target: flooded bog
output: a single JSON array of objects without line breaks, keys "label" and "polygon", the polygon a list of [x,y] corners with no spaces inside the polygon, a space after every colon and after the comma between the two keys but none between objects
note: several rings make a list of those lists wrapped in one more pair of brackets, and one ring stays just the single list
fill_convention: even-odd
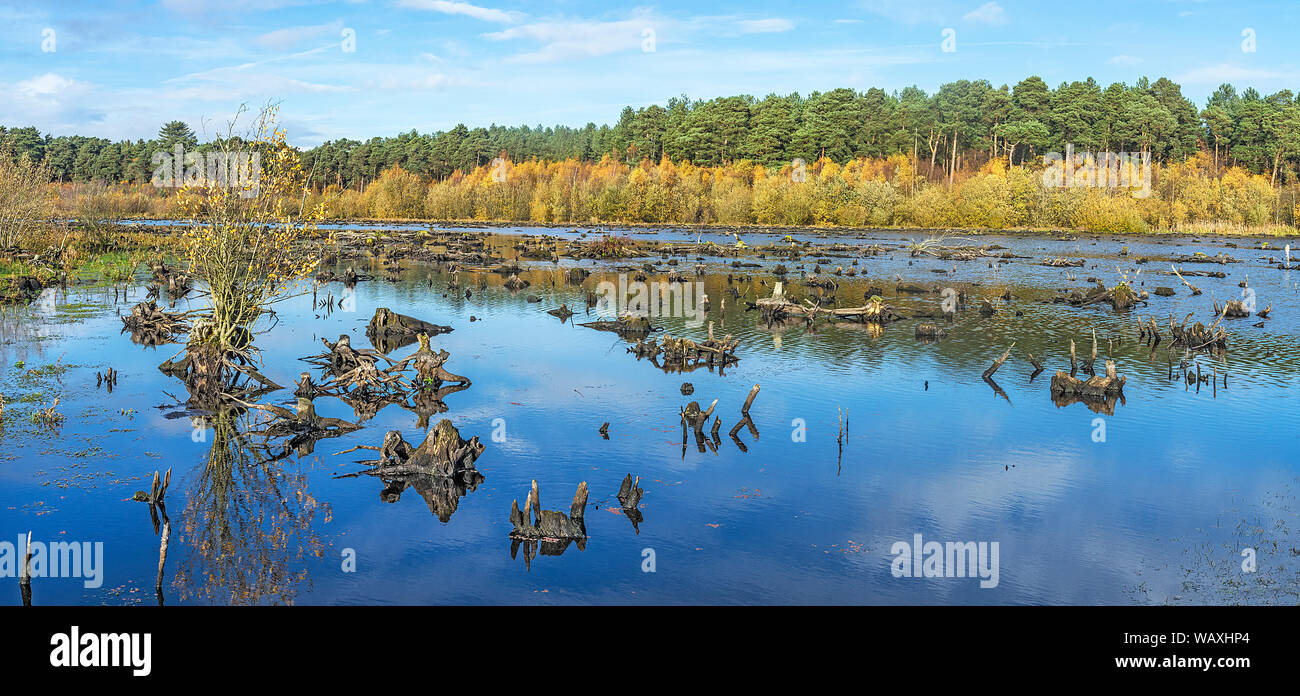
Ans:
[{"label": "flooded bog", "polygon": [[[617,231],[640,246],[616,258],[571,258],[562,245],[602,239],[599,231],[451,229],[484,259],[385,253],[386,249],[446,250],[391,229],[374,244],[349,246],[326,270],[356,283],[326,282],[282,302],[257,327],[258,373],[284,388],[248,394],[219,412],[190,402],[182,381],[159,370],[185,344],[140,345],[119,319],[147,297],[147,271],[124,289],[93,282],[46,289],[33,303],[3,308],[0,540],[14,547],[56,543],[103,544],[97,579],[33,575],[29,601],[42,604],[249,604],[623,603],[940,604],[1293,603],[1297,601],[1296,402],[1300,270],[1282,270],[1284,252],[1259,240],[965,235],[929,247],[903,232],[741,234],[744,254],[730,232]],[[415,361],[401,375],[406,393],[389,399],[386,369],[417,352],[418,341],[367,336],[379,309],[434,325],[427,353],[447,375],[410,387]],[[608,288],[635,287],[639,277],[690,289],[647,319],[655,333],[617,332],[581,324],[617,320],[626,303],[607,304]],[[441,476],[418,472],[371,475],[390,430],[415,449],[445,418]],[[1113,361],[1123,390],[1098,396],[1053,395],[1053,377],[1060,369],[1086,385],[1095,336],[1097,376]],[[336,391],[330,361],[340,336],[375,368]],[[1223,335],[1226,350],[1176,343],[1177,330],[1196,324]],[[1125,310],[1095,296],[1097,283],[1147,295]],[[330,426],[305,435],[290,424],[305,404]],[[148,504],[154,472],[172,473],[162,507]],[[25,598],[13,573],[0,580],[2,602],[19,605]],[[1251,316],[1221,319],[1214,306],[1240,299]],[[178,314],[204,304],[192,293],[157,309]],[[169,537],[161,594],[155,591],[163,531]],[[735,362],[706,359],[729,335]],[[779,281],[790,304],[773,317],[770,300]],[[303,371],[323,393],[295,396]],[[698,437],[683,419],[709,410]],[[574,516],[574,496],[585,481],[586,505]],[[535,480],[543,520],[529,509]],[[691,339],[661,354],[665,337]]]}]

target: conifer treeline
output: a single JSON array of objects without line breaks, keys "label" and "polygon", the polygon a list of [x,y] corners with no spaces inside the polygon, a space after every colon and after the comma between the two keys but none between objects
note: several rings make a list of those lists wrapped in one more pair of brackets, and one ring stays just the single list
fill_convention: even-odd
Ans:
[{"label": "conifer treeline", "polygon": [[[961,80],[943,85],[933,96],[913,86],[892,94],[875,88],[861,92],[849,89],[759,98],[744,95],[697,101],[682,97],[639,109],[625,108],[614,125],[457,127],[424,135],[414,130],[391,137],[330,141],[304,152],[304,164],[319,187],[360,188],[393,166],[429,179],[445,180],[458,170],[466,172],[502,156],[512,161],[597,161],[607,156],[627,164],[664,158],[709,167],[747,161],[771,167],[799,158],[811,163],[823,157],[835,162],[913,154],[920,174],[933,182],[1001,157],[1016,164],[1072,144],[1076,150],[1149,152],[1155,162],[1181,162],[1200,149],[1210,153],[1215,166],[1237,166],[1266,177],[1273,186],[1291,183],[1300,169],[1300,97],[1287,89],[1265,97],[1251,87],[1240,92],[1225,83],[1199,109],[1167,78],[1103,87],[1090,78],[1050,88],[1040,77],[1029,77],[1013,86],[993,87],[989,82]],[[41,135],[35,127],[0,129],[13,154],[46,160],[56,181],[147,182],[153,173],[152,155],[180,143],[197,151],[205,148],[182,122],[171,122],[152,140],[112,142],[103,138]]]}]

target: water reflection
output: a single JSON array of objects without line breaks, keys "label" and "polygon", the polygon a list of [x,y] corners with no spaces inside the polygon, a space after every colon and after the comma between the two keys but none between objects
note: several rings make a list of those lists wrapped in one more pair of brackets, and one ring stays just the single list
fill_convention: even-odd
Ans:
[{"label": "water reflection", "polygon": [[307,560],[322,556],[327,544],[314,527],[331,519],[330,505],[318,502],[308,489],[308,477],[280,455],[267,456],[265,448],[249,441],[248,435],[254,428],[246,411],[227,407],[206,418],[213,441],[205,462],[196,470],[183,514],[183,533],[181,539],[186,555],[175,575],[180,599],[225,604],[293,603],[299,592],[311,588]]},{"label": "water reflection", "polygon": [[405,489],[412,489],[423,499],[432,514],[443,523],[448,523],[458,507],[460,498],[475,490],[484,479],[483,475],[474,470],[454,477],[445,477],[420,474],[398,477],[380,477],[384,485],[379,497],[386,503],[397,503]]},{"label": "water reflection", "polygon": [[[1112,286],[1133,261],[1104,256],[1123,245],[1149,257],[1208,246],[1197,241],[1103,239],[1076,278],[1033,261],[1002,266],[1000,279],[983,264],[944,262],[943,282],[970,293],[971,308],[942,319],[932,260],[907,257],[895,233],[872,233],[880,248],[860,258],[860,275],[836,278],[837,307],[877,294],[911,318],[889,324],[761,322],[745,303],[771,294],[773,264],[788,263],[792,294],[820,297],[801,283],[798,261],[772,256],[741,276],[726,268],[734,259],[706,252],[705,292],[715,299],[706,317],[741,341],[726,373],[696,371],[694,396],[724,415],[681,437],[679,378],[645,366],[624,351],[632,342],[573,325],[599,317],[583,311],[598,282],[643,269],[647,260],[523,262],[514,272],[531,285],[515,296],[502,287],[508,276],[461,261],[458,292],[443,293],[456,267],[405,260],[398,275],[390,259],[342,261],[378,278],[346,293],[348,308],[306,295],[278,306],[279,328],[258,337],[265,373],[289,389],[262,400],[296,412],[291,379],[320,337],[347,334],[362,348],[364,322],[378,306],[456,327],[437,339],[479,388],[444,385],[393,399],[316,394],[318,412],[366,426],[317,446],[289,432],[253,435],[274,422],[236,413],[243,444],[224,434],[226,465],[176,415],[212,424],[215,416],[194,410],[154,413],[158,391],[175,388],[156,368],[164,355],[134,348],[119,331],[115,293],[77,286],[34,306],[0,311],[4,364],[68,364],[62,383],[26,384],[23,369],[1,372],[10,419],[0,437],[18,453],[0,468],[0,523],[123,540],[108,584],[149,583],[158,565],[160,537],[133,506],[89,488],[66,476],[53,499],[45,475],[76,455],[89,475],[141,476],[166,462],[214,459],[193,471],[178,467],[177,525],[167,572],[167,603],[245,602],[382,603],[516,603],[547,586],[556,601],[583,603],[630,601],[889,603],[1116,603],[1134,582],[1148,582],[1147,602],[1167,602],[1185,580],[1175,570],[1203,546],[1193,530],[1212,529],[1234,496],[1253,504],[1294,476],[1292,431],[1278,425],[1300,372],[1296,350],[1295,274],[1247,264],[1228,267],[1229,278],[1197,279],[1204,295],[1158,296],[1128,312],[1052,301],[1095,274]],[[395,429],[410,438],[437,412],[481,433],[504,423],[484,472],[491,481],[475,486],[412,476],[336,481],[350,461],[329,455]],[[511,539],[512,557],[501,554],[505,494],[540,476],[559,493],[582,479],[611,494],[628,468],[639,473],[655,507],[644,511],[603,503],[587,522],[596,543]],[[991,593],[949,583],[898,583],[880,561],[893,542],[918,532],[955,539],[999,539],[1005,544],[1003,585]],[[305,493],[331,503],[350,544],[368,561],[366,580],[313,570],[323,507],[306,530],[277,506],[303,513],[292,478],[306,452],[321,456]],[[1089,346],[1096,331],[1099,360],[1114,359],[1129,380],[1124,396],[1095,402],[1052,401],[1047,377],[1070,366],[1069,342]],[[1263,306],[1276,307],[1265,327],[1225,320],[1227,351],[1170,352],[1175,326],[1214,325],[1212,300],[1237,296],[1246,270]],[[57,441],[47,444],[21,429],[38,390],[69,416]],[[632,560],[646,546],[674,553],[671,583],[637,573]],[[1080,239],[997,238],[1027,258],[1061,255]],[[42,603],[121,601],[74,587],[37,581]],[[706,328],[673,316],[654,319],[667,334],[703,341]],[[1241,539],[1241,545],[1279,544],[1273,563],[1297,546],[1291,533]],[[98,303],[103,316],[63,321],[65,302]],[[495,259],[519,252],[505,235],[487,235],[483,248]],[[765,389],[749,421],[734,410],[753,382]],[[990,385],[979,379],[990,361],[1014,344],[1012,356]],[[110,396],[94,383],[110,361],[123,377]],[[1205,584],[1241,580],[1227,554]],[[854,439],[837,438],[837,408],[854,413]],[[1284,601],[1295,586],[1293,565],[1289,575],[1268,573]],[[916,340],[921,320],[944,328],[939,342]],[[1293,512],[1263,510],[1250,521],[1261,529]],[[979,297],[1005,297],[1009,281],[1012,295],[984,317]],[[1108,445],[1091,439],[1098,413],[1107,421]],[[531,567],[532,558],[562,553],[577,543],[581,551]],[[1151,265],[1132,285],[1165,283]],[[577,313],[564,324],[546,311],[563,305]],[[791,440],[793,419],[807,421],[806,440]],[[1220,601],[1221,594],[1188,592],[1189,601]],[[1211,535],[1216,543],[1238,544],[1226,528]],[[63,510],[38,517],[40,501]],[[516,572],[521,549],[530,573]],[[438,583],[410,582],[437,573]]]}]

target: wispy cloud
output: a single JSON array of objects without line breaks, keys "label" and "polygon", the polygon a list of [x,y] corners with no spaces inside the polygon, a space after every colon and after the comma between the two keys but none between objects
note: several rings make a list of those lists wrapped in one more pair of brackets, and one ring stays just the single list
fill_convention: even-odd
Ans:
[{"label": "wispy cloud", "polygon": [[338,37],[344,23],[340,20],[330,23],[317,25],[288,27],[264,33],[254,38],[257,45],[272,49],[285,49],[307,40],[318,39],[325,36]]},{"label": "wispy cloud", "polygon": [[489,22],[502,23],[512,23],[518,21],[521,16],[517,13],[478,6],[463,2],[457,2],[446,0],[398,0],[397,7],[432,11],[450,15],[461,15]]},{"label": "wispy cloud", "polygon": [[744,20],[739,22],[739,26],[742,33],[750,34],[771,33],[779,33],[789,31],[794,28],[794,24],[791,20],[776,18],[768,18],[770,19],[750,20]]},{"label": "wispy cloud", "polygon": [[483,34],[485,38],[496,41],[531,40],[543,44],[537,51],[514,55],[511,61],[529,63],[598,57],[625,50],[640,50],[646,30],[656,31],[656,23],[646,17],[618,21],[557,21],[526,24]]},{"label": "wispy cloud", "polygon": [[996,2],[990,1],[971,11],[963,15],[963,20],[970,22],[997,25],[1006,24],[1007,18],[1004,9]]}]

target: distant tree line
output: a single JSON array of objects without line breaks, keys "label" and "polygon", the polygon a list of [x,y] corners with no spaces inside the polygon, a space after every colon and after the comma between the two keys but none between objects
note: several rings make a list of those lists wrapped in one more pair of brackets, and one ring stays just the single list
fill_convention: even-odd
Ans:
[{"label": "distant tree line", "polygon": [[[914,156],[922,174],[935,180],[1000,157],[1016,165],[1071,144],[1076,150],[1149,153],[1156,162],[1180,162],[1200,149],[1213,154],[1214,167],[1234,165],[1268,177],[1274,185],[1293,182],[1300,167],[1300,97],[1287,89],[1265,97],[1251,87],[1239,92],[1229,83],[1219,87],[1200,111],[1169,78],[1103,87],[1091,78],[1050,87],[1036,75],[1011,86],[994,87],[987,81],[961,80],[942,85],[933,96],[913,86],[891,94],[875,87],[862,92],[845,88],[803,96],[771,94],[761,99],[745,95],[693,101],[684,96],[640,109],[624,108],[615,125],[457,127],[433,133],[329,141],[304,152],[303,163],[317,187],[362,188],[393,165],[435,181],[488,163],[500,155],[514,161],[598,160],[606,155],[628,164],[663,158],[709,167],[747,160],[768,166],[825,157],[838,163],[861,157]],[[41,135],[35,127],[0,129],[0,137],[15,158],[25,154],[47,161],[55,181],[147,182],[153,174],[152,154],[180,143],[190,150],[204,150],[186,124],[173,120],[152,140],[112,142],[103,138]]]}]

